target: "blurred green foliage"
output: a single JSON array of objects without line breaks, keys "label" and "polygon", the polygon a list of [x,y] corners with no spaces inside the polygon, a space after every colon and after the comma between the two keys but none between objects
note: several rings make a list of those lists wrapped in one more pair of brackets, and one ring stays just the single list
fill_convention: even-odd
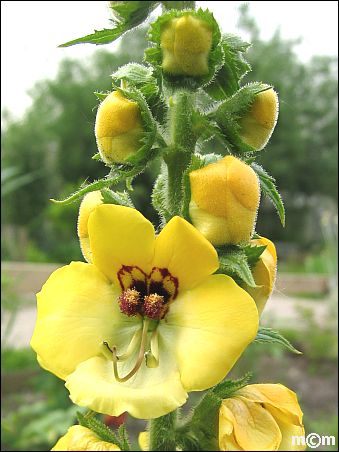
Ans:
[{"label": "blurred green foliage", "polygon": [[[48,198],[60,198],[69,194],[87,179],[92,180],[107,174],[107,168],[90,158],[97,152],[93,128],[98,101],[92,92],[110,90],[110,74],[121,65],[131,61],[141,62],[146,45],[145,28],[139,28],[123,37],[117,51],[98,50],[92,58],[85,60],[64,60],[55,79],[38,82],[31,91],[32,105],[19,122],[5,113],[2,140],[2,164],[4,168],[15,168],[21,178],[39,171],[39,176],[29,181],[29,185],[18,185],[15,191],[7,192],[4,198],[5,209],[2,218],[5,239],[2,244],[2,259],[64,262],[81,258],[76,236],[77,203],[64,207],[52,205]],[[305,250],[319,252],[324,240],[319,227],[319,209],[323,204],[323,197],[337,198],[337,79],[336,74],[337,60],[329,57],[316,57],[307,63],[300,62],[294,50],[297,42],[285,41],[278,32],[268,41],[261,40],[258,28],[246,5],[241,8],[239,24],[241,29],[249,35],[253,44],[248,53],[248,59],[254,70],[244,77],[243,83],[253,80],[264,80],[275,86],[280,96],[280,116],[278,126],[268,146],[260,155],[259,162],[275,177],[284,197],[287,209],[287,227],[282,229],[270,203],[263,202],[259,214],[257,231],[275,241],[293,242]],[[158,222],[149,200],[151,186],[155,172],[154,168],[137,178],[132,196],[136,205],[151,221]],[[213,141],[210,145],[217,153]]]}]

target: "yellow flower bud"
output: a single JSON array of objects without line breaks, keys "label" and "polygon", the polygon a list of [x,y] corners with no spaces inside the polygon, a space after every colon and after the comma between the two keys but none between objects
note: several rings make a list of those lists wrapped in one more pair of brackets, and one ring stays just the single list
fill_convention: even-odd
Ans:
[{"label": "yellow flower bud", "polygon": [[273,290],[276,276],[277,264],[277,255],[275,246],[271,241],[263,237],[259,239],[252,240],[251,243],[259,246],[266,245],[266,248],[261,255],[252,272],[254,280],[258,287],[255,288],[246,286],[246,290],[252,297],[256,303],[258,310],[260,316]]},{"label": "yellow flower bud", "polygon": [[303,437],[305,433],[302,419],[303,415],[296,394],[281,384],[253,384],[236,391],[233,396],[222,401],[219,413],[219,447],[221,451],[237,450],[254,451],[292,451],[305,450],[306,446],[294,443],[293,437]]},{"label": "yellow flower bud", "polygon": [[89,429],[83,426],[79,425],[75,425],[70,427],[67,433],[62,437],[58,441],[55,445],[51,450],[54,451],[120,451],[121,449],[116,445],[112,443],[101,440],[98,436]]},{"label": "yellow flower bud", "polygon": [[213,245],[236,244],[249,241],[255,225],[260,196],[259,182],[256,174],[251,167],[233,156],[227,156],[222,159],[190,173],[191,197],[189,212],[193,224]]},{"label": "yellow flower bud", "polygon": [[267,143],[275,127],[277,121],[279,108],[277,93],[271,88],[257,94],[249,110],[239,121],[241,129],[239,133],[244,142],[257,150],[261,150]]},{"label": "yellow flower bud", "polygon": [[114,91],[107,96],[99,106],[97,113],[95,127],[95,134],[100,155],[103,161],[108,164],[124,162],[128,157],[136,152],[142,145],[141,141],[143,129],[141,119],[140,109],[137,103],[127,99],[118,91]]},{"label": "yellow flower bud", "polygon": [[202,20],[188,14],[171,20],[165,25],[161,35],[161,46],[163,57],[163,61],[162,65],[164,72],[174,75],[203,76],[209,72],[208,64],[209,53],[212,45],[212,31],[209,25]]},{"label": "yellow flower bud", "polygon": [[91,262],[91,252],[89,240],[88,229],[88,220],[90,215],[98,205],[102,204],[102,196],[100,190],[89,193],[85,195],[80,206],[77,227],[77,231],[80,242],[82,253],[87,262]]}]

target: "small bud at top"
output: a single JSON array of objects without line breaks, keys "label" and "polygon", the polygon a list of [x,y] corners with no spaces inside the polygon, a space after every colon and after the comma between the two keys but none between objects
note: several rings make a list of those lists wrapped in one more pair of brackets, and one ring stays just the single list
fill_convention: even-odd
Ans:
[{"label": "small bud at top", "polygon": [[140,294],[137,290],[133,289],[128,289],[122,293],[118,298],[118,301],[121,312],[128,316],[134,316],[138,314],[141,302],[140,298]]},{"label": "small bud at top", "polygon": [[163,61],[162,65],[164,72],[174,75],[203,76],[207,74],[209,70],[208,65],[208,59],[212,44],[212,32],[208,24],[192,15],[186,14],[184,16],[170,20],[166,25],[161,35],[161,45],[163,56]]},{"label": "small bud at top", "polygon": [[155,293],[153,293],[149,295],[144,297],[144,304],[143,309],[144,315],[154,320],[158,320],[162,317],[163,311],[164,301],[164,297],[159,295]]}]

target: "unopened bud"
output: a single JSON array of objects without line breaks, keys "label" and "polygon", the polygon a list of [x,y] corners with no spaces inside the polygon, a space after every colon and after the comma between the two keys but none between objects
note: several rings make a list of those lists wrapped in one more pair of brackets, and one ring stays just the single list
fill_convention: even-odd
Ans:
[{"label": "unopened bud", "polygon": [[189,212],[193,224],[213,245],[236,244],[249,241],[254,229],[260,196],[260,188],[257,176],[251,167],[233,156],[227,156],[220,160],[190,173],[191,197]]},{"label": "unopened bud", "polygon": [[137,152],[142,145],[141,141],[143,130],[140,111],[138,103],[125,98],[119,91],[114,91],[107,96],[99,106],[97,113],[95,127],[95,133],[99,152],[102,159],[106,164],[118,163],[122,163],[130,156]]},{"label": "unopened bud", "polygon": [[239,121],[240,129],[239,134],[242,140],[247,144],[256,150],[260,150],[264,148],[272,134],[276,124],[278,116],[279,106],[277,94],[272,87],[257,94],[250,108],[244,116]]},{"label": "unopened bud", "polygon": [[254,280],[257,286],[258,287],[252,287],[246,286],[245,289],[253,298],[258,308],[259,316],[263,311],[265,306],[273,290],[276,276],[277,264],[277,255],[275,245],[269,239],[262,237],[251,241],[252,244],[260,246],[266,245],[266,248],[261,255],[252,272]]},{"label": "unopened bud", "polygon": [[172,19],[165,25],[161,35],[161,46],[163,57],[162,67],[164,72],[174,75],[202,76],[207,74],[209,70],[208,64],[209,54],[212,44],[212,31],[210,26],[206,22],[189,14],[186,14],[181,17]]},{"label": "unopened bud", "polygon": [[91,262],[91,252],[89,240],[88,229],[88,224],[89,216],[98,205],[102,204],[102,196],[100,190],[96,190],[85,195],[80,206],[77,227],[77,231],[80,242],[82,253],[87,262]]}]

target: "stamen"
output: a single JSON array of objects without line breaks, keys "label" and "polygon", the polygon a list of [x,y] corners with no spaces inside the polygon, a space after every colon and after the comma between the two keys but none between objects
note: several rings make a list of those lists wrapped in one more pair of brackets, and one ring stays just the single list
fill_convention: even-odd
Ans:
[{"label": "stamen", "polygon": [[123,292],[118,298],[118,301],[121,312],[128,316],[134,316],[138,314],[141,300],[140,299],[140,294],[137,290],[133,288],[134,289],[128,289]]},{"label": "stamen", "polygon": [[157,330],[154,330],[151,337],[150,345],[150,349],[146,354],[145,356],[146,360],[146,366],[150,368],[154,368],[158,367],[159,363],[159,349],[158,338],[158,334]]},{"label": "stamen", "polygon": [[145,348],[147,339],[148,329],[148,324],[149,322],[146,318],[143,323],[143,327],[140,346],[138,357],[136,362],[133,368],[126,376],[122,377],[119,376],[118,368],[118,364],[119,358],[116,352],[116,347],[113,347],[112,353],[113,357],[113,368],[115,377],[118,382],[124,382],[128,381],[131,377],[135,375],[140,368],[143,362],[145,353]]},{"label": "stamen", "polygon": [[156,320],[160,319],[162,315],[164,303],[164,297],[156,293],[152,293],[149,295],[144,297],[144,302],[143,311],[144,315],[151,319]]}]

